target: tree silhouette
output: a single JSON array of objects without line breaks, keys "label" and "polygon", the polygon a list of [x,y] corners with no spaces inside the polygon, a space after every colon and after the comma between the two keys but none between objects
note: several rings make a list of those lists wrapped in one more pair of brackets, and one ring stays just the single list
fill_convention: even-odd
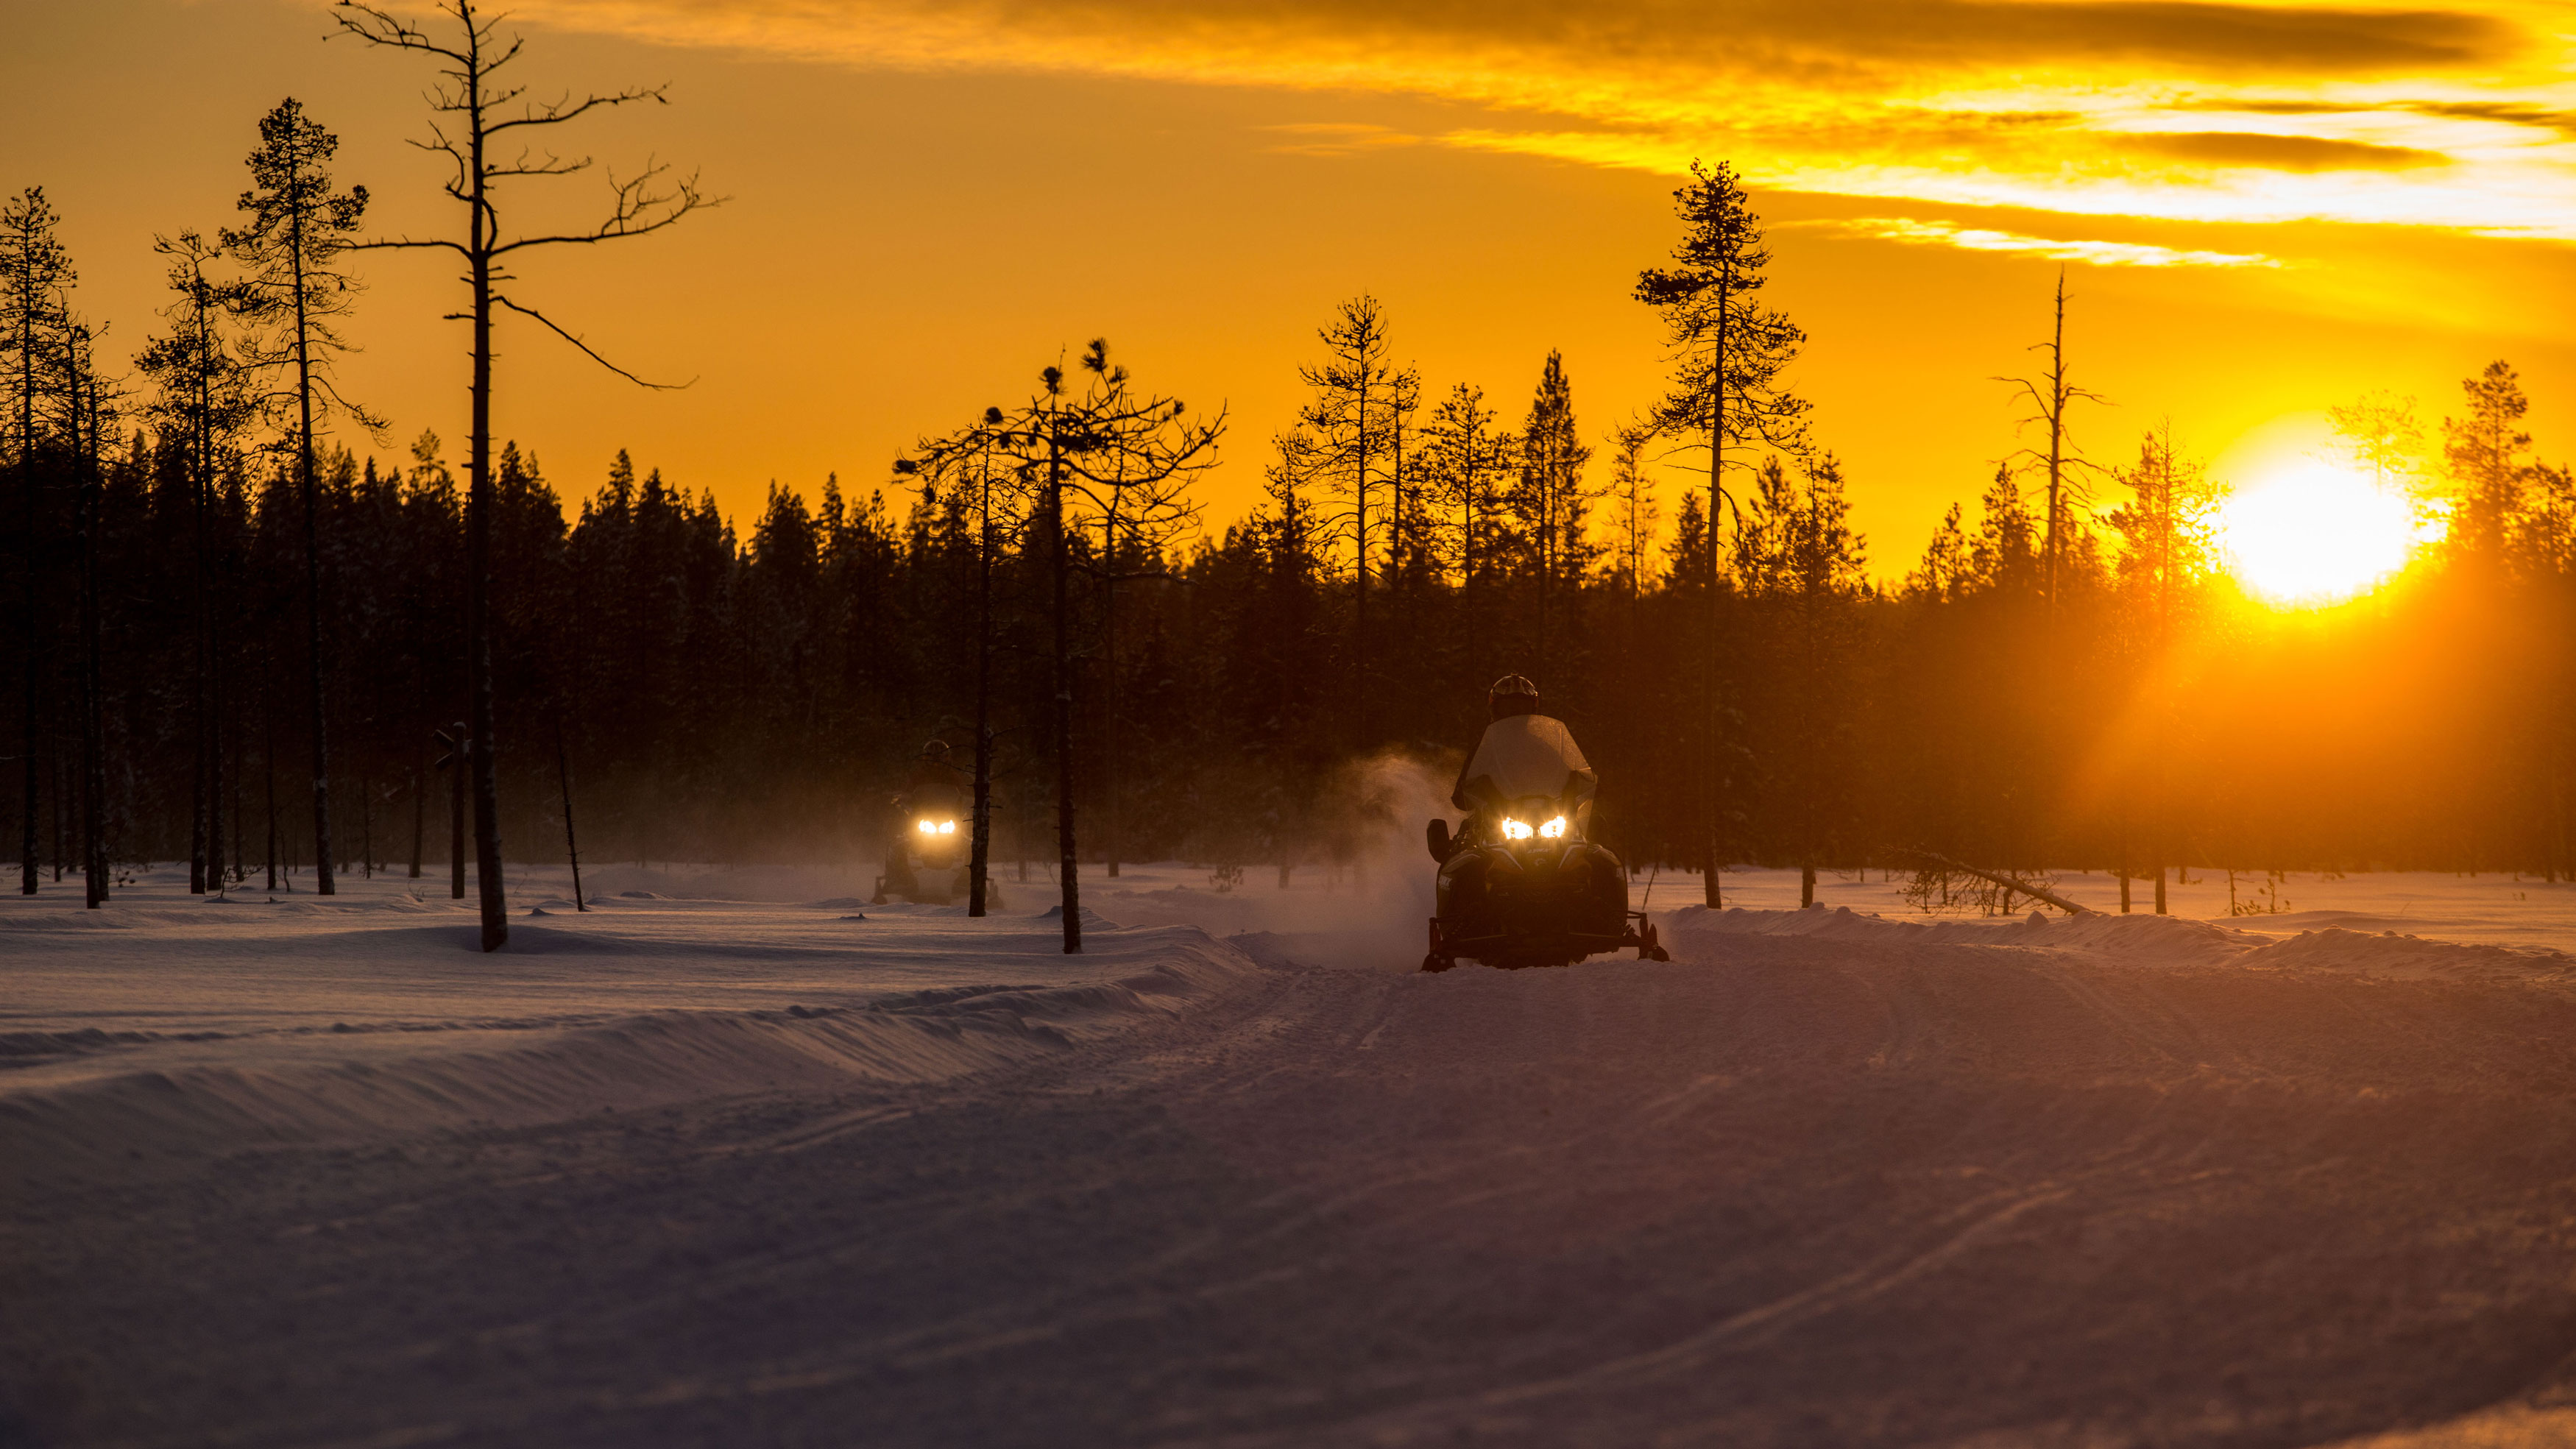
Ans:
[{"label": "tree silhouette", "polygon": [[[1396,481],[1379,459],[1396,457],[1402,421],[1418,399],[1418,373],[1392,364],[1383,305],[1366,293],[1341,303],[1333,320],[1317,332],[1327,352],[1323,363],[1301,365],[1298,373],[1313,395],[1298,414],[1312,444],[1299,450],[1298,463],[1343,501],[1342,511],[1325,519],[1328,526],[1346,527],[1354,549],[1349,664],[1356,680],[1368,681],[1372,670],[1369,599],[1379,525],[1372,522],[1371,505],[1380,490]],[[1376,741],[1370,687],[1363,683],[1351,693],[1353,747],[1366,749]],[[1392,505],[1381,512],[1391,534],[1398,520]]]},{"label": "tree silhouette", "polygon": [[2528,452],[2532,439],[2520,426],[2530,406],[2513,367],[2499,359],[2462,384],[2464,415],[2442,420],[2443,450],[2452,503],[2451,531],[2462,556],[2497,567],[2506,545],[2510,521],[2520,508],[2534,469]]},{"label": "tree silhouette", "polygon": [[221,232],[224,248],[247,269],[234,295],[240,315],[275,332],[252,352],[253,369],[286,373],[286,386],[268,388],[256,400],[273,419],[288,420],[304,528],[307,700],[311,750],[317,894],[336,894],[330,785],[331,761],[327,712],[324,584],[316,464],[317,413],[340,412],[376,432],[382,423],[341,395],[332,379],[331,357],[352,349],[331,322],[351,311],[358,288],[354,279],[334,266],[361,222],[368,198],[363,186],[337,193],[325,165],[336,152],[337,138],[305,115],[299,102],[288,97],[260,121],[261,145],[247,158],[255,183],[237,205],[253,215],[249,225]]},{"label": "tree silhouette", "polygon": [[650,235],[719,200],[700,193],[695,175],[680,179],[654,163],[622,182],[610,173],[612,200],[608,215],[586,232],[536,232],[504,237],[496,188],[513,179],[571,176],[590,168],[591,160],[523,150],[505,161],[493,151],[507,133],[567,125],[592,112],[646,100],[667,104],[666,86],[523,104],[524,88],[494,80],[522,53],[521,38],[500,39],[498,18],[486,19],[474,0],[444,0],[436,9],[449,23],[445,40],[376,6],[341,0],[334,13],[342,31],[370,44],[430,56],[441,82],[431,93],[431,140],[414,144],[447,156],[455,168],[443,189],[468,209],[464,240],[397,238],[363,244],[376,248],[445,250],[462,258],[469,274],[472,367],[466,565],[470,767],[483,950],[495,950],[508,940],[500,844],[490,595],[494,491],[490,426],[494,307],[531,318],[613,372],[643,386],[658,387],[610,362],[573,333],[503,291],[511,258],[544,246],[593,244]]},{"label": "tree silhouette", "polygon": [[[2175,861],[2179,835],[2170,785],[2180,691],[2174,652],[2184,619],[2206,579],[2220,568],[2217,516],[2228,489],[2208,477],[2202,464],[2178,452],[2169,419],[2143,437],[2137,463],[2114,474],[2133,496],[2108,518],[2124,545],[2120,570],[2135,600],[2128,612],[2142,641],[2134,661],[2145,714],[2155,723],[2147,748],[2148,844],[2152,858],[2155,914],[2168,914],[2167,866]],[[2128,876],[2124,828],[2121,867],[2124,893]]]},{"label": "tree silhouette", "polygon": [[2048,368],[2040,379],[1996,378],[2013,384],[2031,401],[2036,413],[2025,421],[2045,424],[2048,440],[2046,451],[2024,450],[2016,455],[2046,466],[2042,556],[2043,594],[2053,610],[2059,600],[2059,574],[2064,554],[2062,535],[2069,532],[2075,490],[2067,474],[2069,468],[2094,468],[2074,452],[2067,416],[2070,406],[2078,401],[2105,402],[2100,395],[2069,382],[2064,343],[2066,302],[2065,269],[2061,267],[2054,295],[2052,339],[2029,349],[2047,353]]},{"label": "tree silhouette", "polygon": [[1427,493],[1437,498],[1451,541],[1446,554],[1455,563],[1458,592],[1471,606],[1480,576],[1494,569],[1497,520],[1504,506],[1503,485],[1510,475],[1518,440],[1495,427],[1496,414],[1486,406],[1482,390],[1461,382],[1442,398],[1426,423],[1417,465]]},{"label": "tree silhouette", "polygon": [[97,910],[109,900],[111,871],[105,814],[107,777],[102,648],[102,461],[106,404],[97,368],[93,333],[86,324],[67,318],[62,357],[63,392],[69,405],[69,462],[75,497],[75,546],[78,575],[78,694],[80,750],[81,839],[86,907]]},{"label": "tree silhouette", "polygon": [[[999,407],[988,407],[977,424],[947,438],[922,440],[915,456],[896,460],[897,474],[919,474],[932,486],[965,491],[975,522],[974,574],[975,653],[973,798],[969,855],[969,916],[979,918],[988,914],[995,757],[994,682],[996,635],[995,571],[1005,540],[1025,522],[1024,507],[1034,491],[1029,484],[1030,469],[1023,465],[1013,470],[1012,438],[1006,416]],[[1006,467],[997,472],[997,453]]]},{"label": "tree silhouette", "polygon": [[1567,582],[1586,573],[1594,555],[1586,542],[1586,517],[1590,499],[1581,476],[1590,459],[1590,448],[1581,442],[1561,353],[1551,350],[1543,367],[1521,435],[1518,477],[1510,500],[1528,544],[1536,605],[1534,665],[1543,679],[1550,667],[1549,630],[1551,599]]},{"label": "tree silhouette", "polygon": [[214,567],[216,490],[220,457],[232,451],[255,412],[246,370],[225,332],[225,321],[245,301],[240,284],[210,277],[208,267],[224,254],[195,231],[183,231],[176,240],[156,237],[155,251],[171,259],[166,281],[177,297],[161,312],[171,331],[154,339],[136,359],[138,369],[158,385],[150,414],[179,439],[189,501],[190,538],[191,736],[191,892],[223,888],[224,775],[218,633],[222,613]]},{"label": "tree silhouette", "polygon": [[[1105,342],[1095,340],[1082,361],[1090,380],[1079,394],[1068,393],[1061,368],[1043,368],[1039,393],[999,424],[997,438],[1032,468],[1036,546],[1044,551],[1051,595],[1050,728],[1055,758],[1059,885],[1065,953],[1081,951],[1075,797],[1076,747],[1074,728],[1073,533],[1091,519],[1123,509],[1130,527],[1150,536],[1195,516],[1186,486],[1210,465],[1225,426],[1224,413],[1193,421],[1180,401],[1135,391],[1126,372],[1107,363]],[[980,447],[980,440],[969,438],[956,446]]]},{"label": "tree silhouette", "polygon": [[[1670,389],[1653,413],[1658,430],[1708,452],[1707,541],[1712,582],[1718,574],[1719,521],[1728,513],[1724,481],[1728,446],[1753,444],[1802,454],[1807,404],[1780,381],[1807,338],[1782,312],[1756,305],[1770,259],[1758,218],[1730,163],[1711,169],[1694,160],[1691,181],[1673,193],[1685,233],[1671,255],[1678,266],[1641,271],[1634,296],[1663,314],[1673,369]],[[1705,905],[1720,906],[1728,747],[1723,691],[1723,591],[1712,585],[1705,598],[1704,759],[1708,764],[1701,802],[1708,832],[1703,881]]]},{"label": "tree silhouette", "polygon": [[21,892],[30,896],[39,892],[41,753],[45,626],[43,611],[46,513],[43,481],[38,464],[40,377],[49,372],[69,329],[62,297],[77,280],[68,254],[56,235],[60,217],[39,187],[30,187],[0,206],[0,339],[13,361],[15,452],[22,507],[19,544],[23,589],[22,732],[19,753],[22,772]]}]

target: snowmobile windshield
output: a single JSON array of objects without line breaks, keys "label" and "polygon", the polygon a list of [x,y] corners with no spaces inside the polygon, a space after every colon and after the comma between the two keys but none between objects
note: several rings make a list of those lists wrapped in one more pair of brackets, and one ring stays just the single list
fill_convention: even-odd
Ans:
[{"label": "snowmobile windshield", "polygon": [[1558,802],[1560,810],[1573,817],[1576,830],[1583,830],[1598,779],[1563,723],[1551,717],[1533,714],[1507,716],[1489,724],[1453,791],[1453,806],[1474,813],[1500,813],[1515,802],[1541,796]]}]

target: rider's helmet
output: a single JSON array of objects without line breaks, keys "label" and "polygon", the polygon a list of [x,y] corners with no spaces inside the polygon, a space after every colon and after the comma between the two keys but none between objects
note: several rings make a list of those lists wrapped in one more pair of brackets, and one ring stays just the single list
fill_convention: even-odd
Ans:
[{"label": "rider's helmet", "polygon": [[1498,679],[1489,689],[1489,709],[1491,718],[1498,720],[1510,715],[1536,713],[1540,701],[1537,686],[1524,676],[1513,674]]},{"label": "rider's helmet", "polygon": [[935,738],[926,742],[921,748],[920,757],[927,762],[942,764],[947,762],[951,747],[944,741]]}]

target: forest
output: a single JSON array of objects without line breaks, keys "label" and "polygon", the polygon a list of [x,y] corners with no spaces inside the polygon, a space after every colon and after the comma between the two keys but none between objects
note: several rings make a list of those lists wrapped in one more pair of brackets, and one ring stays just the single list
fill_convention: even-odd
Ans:
[{"label": "forest", "polygon": [[[106,355],[42,187],[24,186],[0,212],[0,466],[10,474],[6,592],[11,822],[27,893],[75,875],[102,901],[124,863],[193,858],[200,886],[329,891],[338,875],[400,871],[464,893],[468,859],[703,861],[875,857],[917,750],[934,737],[990,767],[990,854],[1000,878],[1181,858],[1212,872],[1335,870],[1374,826],[1369,762],[1392,754],[1448,768],[1479,731],[1492,678],[1528,674],[1603,776],[1598,832],[1640,871],[1729,863],[1915,870],[1926,855],[2021,873],[2419,869],[2568,873],[2576,675],[2576,485],[2536,453],[2516,372],[2499,360],[2432,405],[2380,394],[2334,410],[2349,463],[2406,492],[2441,530],[2400,578],[2334,608],[2269,608],[2232,580],[2214,523],[2227,489],[2163,424],[2093,461],[2057,446],[2084,393],[2064,315],[2023,395],[2031,417],[1928,541],[1868,542],[1851,519],[1844,471],[1793,384],[1802,331],[1759,296],[1769,261],[1751,199],[1723,165],[1682,185],[1673,266],[1642,271],[1636,297],[1669,324],[1673,388],[1656,410],[1611,422],[1579,411],[1576,372],[1536,340],[1527,399],[1428,377],[1403,360],[1399,307],[1358,296],[1318,319],[1299,416],[1267,439],[1145,387],[1094,340],[1072,370],[995,357],[996,398],[964,398],[891,467],[777,485],[756,518],[724,517],[709,486],[626,456],[561,473],[489,432],[485,374],[463,456],[427,431],[403,448],[326,363],[362,323],[350,289],[367,196],[334,188],[331,133],[289,100],[264,120],[239,218],[161,238],[171,300],[131,358]],[[587,241],[646,235],[702,204],[692,182],[644,180]],[[1264,501],[1245,517],[1211,520],[1197,494],[1218,457],[1262,470]],[[477,294],[478,348],[494,310],[541,313]]]}]

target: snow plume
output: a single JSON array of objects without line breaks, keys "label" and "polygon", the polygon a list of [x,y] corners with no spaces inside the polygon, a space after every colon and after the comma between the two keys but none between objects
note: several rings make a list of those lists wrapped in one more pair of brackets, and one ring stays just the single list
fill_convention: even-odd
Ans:
[{"label": "snow plume", "polygon": [[1447,799],[1458,761],[1388,751],[1342,763],[1315,782],[1303,802],[1295,849],[1283,882],[1277,861],[1244,864],[1236,881],[1201,875],[1163,885],[1161,868],[1147,867],[1118,882],[1098,881],[1085,895],[1107,917],[1125,924],[1188,923],[1234,938],[1234,943],[1264,959],[1407,970],[1417,967],[1426,948],[1426,923],[1433,910],[1435,867],[1424,849],[1423,828],[1432,817],[1455,818]]}]

